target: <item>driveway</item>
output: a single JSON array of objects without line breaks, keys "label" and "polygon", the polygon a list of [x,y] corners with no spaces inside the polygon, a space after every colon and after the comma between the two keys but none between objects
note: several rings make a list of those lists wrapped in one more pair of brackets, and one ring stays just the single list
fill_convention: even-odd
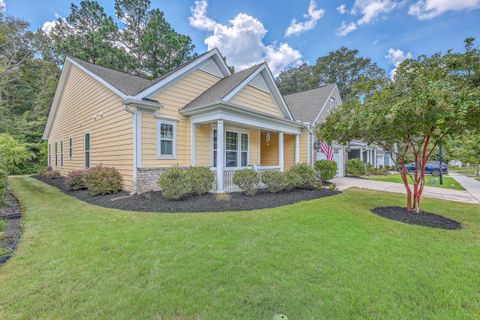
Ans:
[{"label": "driveway", "polygon": [[[423,196],[427,197],[473,204],[480,204],[480,182],[472,178],[457,174],[448,174],[458,181],[467,191],[430,187],[424,187]],[[337,186],[339,190],[344,190],[353,187],[396,193],[400,193],[407,194],[404,185],[400,183],[396,183],[370,180],[358,178],[340,177],[332,180]]]}]

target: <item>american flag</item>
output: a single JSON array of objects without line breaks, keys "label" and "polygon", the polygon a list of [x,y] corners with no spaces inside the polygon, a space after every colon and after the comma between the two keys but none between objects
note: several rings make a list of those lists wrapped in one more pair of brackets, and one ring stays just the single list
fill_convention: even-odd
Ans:
[{"label": "american flag", "polygon": [[326,159],[329,160],[333,160],[334,151],[332,147],[328,145],[325,141],[321,141],[323,142],[320,142],[320,148],[321,152],[322,152],[326,155]]}]

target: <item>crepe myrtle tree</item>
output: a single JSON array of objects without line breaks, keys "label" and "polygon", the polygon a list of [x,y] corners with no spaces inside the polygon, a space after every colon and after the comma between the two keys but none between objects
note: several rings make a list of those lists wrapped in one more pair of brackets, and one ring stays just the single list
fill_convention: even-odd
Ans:
[{"label": "crepe myrtle tree", "polygon": [[[407,192],[407,210],[420,212],[421,199],[425,181],[425,165],[434,153],[440,141],[462,135],[469,130],[473,132],[480,129],[480,56],[478,48],[474,48],[474,39],[466,39],[465,52],[457,53],[450,51],[445,54],[438,53],[431,56],[422,55],[417,59],[406,60],[397,69],[393,80],[380,82],[369,79],[359,82],[355,88],[360,99],[347,102],[343,107],[336,110],[320,125],[316,129],[317,138],[328,141],[335,140],[345,144],[355,139],[378,145],[396,156],[397,165],[401,165],[401,176]],[[413,157],[416,167],[414,173],[409,173],[406,168],[407,159]],[[409,184],[408,178],[410,178],[413,188]]]}]

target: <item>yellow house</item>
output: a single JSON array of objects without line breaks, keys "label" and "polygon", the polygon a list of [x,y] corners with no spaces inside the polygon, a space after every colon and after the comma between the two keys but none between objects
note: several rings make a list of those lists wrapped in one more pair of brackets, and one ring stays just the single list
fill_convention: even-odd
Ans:
[{"label": "yellow house", "polygon": [[[215,189],[219,192],[235,190],[232,178],[235,170],[248,167],[258,170],[284,170],[299,162],[312,164],[314,158],[312,125],[333,107],[325,101],[307,102],[314,110],[312,120],[305,119],[305,96],[295,100],[294,95],[282,96],[266,63],[262,63],[232,74],[216,48],[193,59],[155,80],[149,80],[116,71],[72,58],[66,59],[44,133],[44,139],[48,140],[48,165],[66,174],[72,170],[101,165],[116,167],[124,178],[125,189],[134,192],[156,191],[158,176],[169,167],[208,166],[215,172]],[[339,91],[334,86],[327,98],[336,97]],[[292,114],[292,110],[299,115],[299,120]],[[308,95],[310,101],[316,95]]]}]

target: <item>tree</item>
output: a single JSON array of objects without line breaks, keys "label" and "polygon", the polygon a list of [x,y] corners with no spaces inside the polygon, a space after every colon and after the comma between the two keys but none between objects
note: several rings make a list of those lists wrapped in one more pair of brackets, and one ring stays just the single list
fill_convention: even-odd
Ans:
[{"label": "tree", "polygon": [[[363,99],[351,100],[331,114],[324,124],[317,128],[317,138],[329,141],[336,140],[344,143],[357,139],[382,146],[387,151],[396,154],[397,161],[401,164],[401,176],[407,192],[407,210],[420,212],[421,206],[421,198],[425,181],[425,165],[435,151],[439,142],[463,134],[468,130],[475,131],[480,128],[480,90],[478,85],[480,66],[480,51],[472,46],[471,40],[466,39],[466,52],[460,53],[435,54],[430,57],[422,56],[415,60],[411,59],[405,60],[398,68],[394,81],[389,81],[379,88],[373,88],[372,82],[359,91]],[[416,170],[411,175],[406,169],[406,159],[411,153],[416,164]],[[413,192],[410,187],[407,176],[413,182]],[[400,146],[397,151],[395,145]]]},{"label": "tree", "polygon": [[101,65],[123,71],[128,71],[131,65],[130,58],[124,49],[118,47],[116,42],[118,37],[118,28],[113,19],[105,13],[103,8],[95,1],[82,0],[79,7],[73,3],[71,6],[71,14],[67,17],[58,19],[50,34],[52,40],[56,50],[60,56],[64,57],[68,55],[84,60],[88,62]]},{"label": "tree", "polygon": [[334,51],[330,52],[326,55],[318,58],[315,65],[311,66],[303,64],[298,67],[289,69],[281,73],[278,78],[277,82],[282,93],[285,94],[316,88],[323,83],[337,83],[342,99],[346,101],[353,99],[357,97],[353,91],[354,86],[365,79],[369,79],[377,81],[386,81],[386,72],[376,64],[371,62],[370,58],[358,57],[359,51],[342,47]]},{"label": "tree", "polygon": [[0,167],[4,168],[8,174],[19,174],[24,173],[25,168],[28,161],[32,159],[35,155],[30,151],[29,151],[25,144],[21,143],[8,134],[0,134]]},{"label": "tree", "polygon": [[457,139],[452,143],[453,145],[450,150],[456,158],[465,163],[476,165],[477,169],[476,175],[480,177],[480,134],[472,134],[470,132],[462,136]]}]

